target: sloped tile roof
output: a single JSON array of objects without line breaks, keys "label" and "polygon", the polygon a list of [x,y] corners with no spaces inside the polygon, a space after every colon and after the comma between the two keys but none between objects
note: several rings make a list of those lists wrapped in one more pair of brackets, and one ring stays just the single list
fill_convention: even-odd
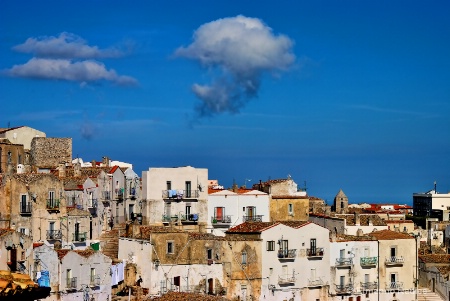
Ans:
[{"label": "sloped tile roof", "polygon": [[1,228],[0,231],[0,237],[7,234],[14,232],[15,230],[7,228]]},{"label": "sloped tile roof", "polygon": [[304,226],[308,224],[312,224],[312,222],[306,221],[277,221],[282,224],[283,224],[292,228],[299,228]]},{"label": "sloped tile roof", "polygon": [[261,233],[261,232],[270,228],[278,224],[278,222],[246,222],[229,229],[226,233]]},{"label": "sloped tile roof", "polygon": [[450,264],[450,254],[429,254],[425,255],[419,255],[419,259],[424,262],[427,263],[443,263]]},{"label": "sloped tile roof", "polygon": [[388,240],[407,239],[413,239],[414,241],[414,237],[410,236],[410,235],[405,233],[388,230],[379,230],[381,231],[376,231],[369,233],[371,234],[368,235],[373,236],[379,240]]}]

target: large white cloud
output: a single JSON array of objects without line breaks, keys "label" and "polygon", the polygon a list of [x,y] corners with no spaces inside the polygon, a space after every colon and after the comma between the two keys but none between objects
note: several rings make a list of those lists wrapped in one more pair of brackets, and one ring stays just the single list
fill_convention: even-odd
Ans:
[{"label": "large white cloud", "polygon": [[47,36],[36,38],[32,37],[27,39],[24,43],[13,47],[13,50],[25,53],[30,53],[38,57],[53,58],[68,58],[66,59],[75,58],[85,59],[94,58],[109,58],[122,56],[122,52],[118,49],[111,48],[107,49],[100,49],[96,46],[89,46],[86,41],[80,37],[70,33],[64,32],[57,36]]},{"label": "large white cloud", "polygon": [[186,47],[181,47],[176,50],[175,55],[199,61],[205,67],[219,69],[220,75],[209,85],[203,85],[197,84],[193,85],[193,91],[203,102],[196,108],[201,115],[212,115],[224,112],[237,112],[248,100],[257,95],[262,74],[266,72],[272,73],[286,70],[295,62],[295,56],[292,51],[293,41],[285,35],[275,35],[272,30],[259,19],[242,16],[220,19],[200,26],[194,33],[192,43]]},{"label": "large white cloud", "polygon": [[128,76],[120,76],[112,69],[106,69],[105,65],[99,62],[91,60],[87,60],[74,62],[66,59],[57,59],[33,58],[23,65],[16,65],[6,71],[7,75],[15,77],[20,77],[42,79],[50,79],[83,82],[91,82],[104,80],[113,82],[119,85],[128,86],[136,85],[137,81],[133,78]]}]

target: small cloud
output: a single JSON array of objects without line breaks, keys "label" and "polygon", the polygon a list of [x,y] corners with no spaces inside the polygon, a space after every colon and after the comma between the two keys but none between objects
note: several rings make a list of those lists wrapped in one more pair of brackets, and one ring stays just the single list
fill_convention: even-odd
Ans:
[{"label": "small cloud", "polygon": [[81,125],[80,129],[80,133],[83,139],[90,140],[92,140],[95,135],[96,131],[96,129],[94,125],[91,123],[86,121]]},{"label": "small cloud", "polygon": [[209,116],[225,112],[236,113],[251,99],[257,96],[259,90],[261,78],[264,73],[276,74],[278,72],[288,70],[295,60],[295,56],[292,51],[293,41],[285,35],[275,35],[270,27],[264,24],[260,19],[239,16],[235,17],[220,19],[200,26],[194,33],[193,41],[189,46],[178,48],[175,52],[176,56],[195,60],[201,63],[203,67],[216,70],[218,74],[210,85],[193,84],[193,91],[202,102],[196,109],[197,113],[201,116]]},{"label": "small cloud", "polygon": [[80,82],[83,87],[88,82],[92,82],[104,80],[112,82],[122,86],[133,86],[137,85],[137,80],[131,77],[118,75],[114,69],[106,69],[104,64],[97,61],[89,60],[75,62],[67,59],[57,59],[33,58],[23,65],[16,65],[9,69],[4,71],[5,74],[12,77],[18,77],[40,79],[44,79],[63,80]]},{"label": "small cloud", "polygon": [[13,47],[13,50],[25,53],[30,53],[37,57],[46,58],[52,58],[73,59],[71,58],[86,59],[113,58],[124,56],[121,50],[112,48],[108,49],[100,49],[96,46],[89,46],[85,40],[78,36],[67,32],[63,32],[58,37],[52,36],[47,36],[36,38],[29,38],[22,44]]}]

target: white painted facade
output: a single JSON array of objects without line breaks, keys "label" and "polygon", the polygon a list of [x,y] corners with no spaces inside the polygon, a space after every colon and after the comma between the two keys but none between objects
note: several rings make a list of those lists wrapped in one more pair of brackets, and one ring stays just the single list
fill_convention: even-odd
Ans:
[{"label": "white painted facade", "polygon": [[[328,286],[330,281],[329,262],[329,230],[313,223],[309,223],[297,228],[293,228],[283,224],[279,224],[266,230],[261,233],[262,243],[262,277],[261,300],[327,300],[328,296]],[[286,247],[288,251],[280,251],[280,247]],[[312,247],[312,239],[316,240]],[[317,252],[311,251],[312,248]]]},{"label": "white painted facade", "polygon": [[254,190],[244,193],[238,193],[228,190],[222,190],[208,195],[208,227],[214,235],[225,236],[225,232],[230,228],[242,223],[246,220],[255,220],[265,222],[270,221],[269,204],[269,194],[260,191]]},{"label": "white painted facade", "polygon": [[0,138],[7,138],[11,143],[16,144],[23,144],[24,148],[24,149],[29,150],[31,149],[31,142],[33,138],[38,137],[46,137],[46,133],[26,126],[20,126],[20,127],[8,129],[6,130],[2,133],[0,133]]},{"label": "white painted facade", "polygon": [[142,211],[147,224],[160,224],[164,222],[180,225],[184,223],[196,226],[201,225],[205,228],[208,218],[207,214],[208,184],[208,170],[203,168],[196,168],[189,166],[184,167],[170,168],[150,168],[142,173],[142,194],[143,204]]}]

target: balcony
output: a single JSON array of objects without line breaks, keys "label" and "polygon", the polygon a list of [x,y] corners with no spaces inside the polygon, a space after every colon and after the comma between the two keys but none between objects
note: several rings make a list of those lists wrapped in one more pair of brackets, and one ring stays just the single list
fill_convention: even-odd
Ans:
[{"label": "balcony", "polygon": [[97,200],[98,199],[88,199],[88,203],[87,207],[90,208],[97,208],[98,205]]},{"label": "balcony", "polygon": [[77,287],[77,277],[73,277],[71,278],[67,278],[66,285],[67,289],[76,289]]},{"label": "balcony", "polygon": [[278,279],[278,284],[281,285],[291,285],[295,284],[296,279],[295,276],[291,276],[285,275],[287,276],[279,276]]},{"label": "balcony", "polygon": [[163,215],[162,217],[162,221],[163,223],[167,223],[176,222],[178,220],[178,216],[176,215]]},{"label": "balcony", "polygon": [[87,232],[76,232],[72,234],[73,239],[71,240],[74,242],[82,242],[86,241],[87,236]]},{"label": "balcony", "polygon": [[325,285],[324,281],[320,278],[316,278],[318,279],[308,279],[308,287],[320,287]]},{"label": "balcony", "polygon": [[135,188],[134,187],[132,188],[131,189],[129,196],[130,199],[135,200],[137,197],[137,193]]},{"label": "balcony", "polygon": [[198,199],[199,197],[199,191],[197,190],[163,190],[162,193],[162,198],[166,200],[167,201],[176,200],[180,201],[186,199]]},{"label": "balcony", "polygon": [[375,267],[377,264],[377,257],[361,257],[360,259],[360,263],[361,267]]},{"label": "balcony", "polygon": [[47,230],[46,240],[61,240],[62,236],[62,231],[60,230]]},{"label": "balcony", "polygon": [[23,215],[31,215],[32,211],[32,203],[30,202],[21,202],[20,205],[20,214]]},{"label": "balcony", "polygon": [[52,212],[59,212],[60,210],[60,200],[58,199],[47,199],[46,207],[47,211]]},{"label": "balcony", "polygon": [[404,262],[404,258],[401,256],[390,256],[392,257],[387,257],[385,263],[386,266],[402,266]]},{"label": "balcony", "polygon": [[90,287],[96,287],[100,286],[100,276],[91,275],[90,280]]},{"label": "balcony", "polygon": [[278,252],[277,256],[280,261],[291,261],[295,260],[296,254],[297,249],[280,249]]},{"label": "balcony", "polygon": [[229,227],[232,221],[231,220],[231,215],[225,215],[223,216],[217,217],[212,216],[211,218],[211,222],[214,228],[215,227]]},{"label": "balcony", "polygon": [[109,191],[102,191],[102,201],[110,201],[111,199],[111,192]]},{"label": "balcony", "polygon": [[334,265],[338,268],[344,268],[351,267],[353,264],[353,258],[347,258],[341,257],[336,259],[336,264]]},{"label": "balcony", "polygon": [[322,258],[324,254],[324,248],[314,248],[310,249],[306,249],[306,256],[310,259],[318,258]]},{"label": "balcony", "polygon": [[116,189],[115,194],[115,200],[121,202],[119,201],[123,201],[124,197],[124,193],[123,188],[121,189]]},{"label": "balcony", "polygon": [[249,216],[243,216],[243,222],[262,222],[262,219],[263,215],[253,215]]},{"label": "balcony", "polygon": [[374,282],[361,282],[360,287],[361,291],[368,291],[377,290],[378,288],[378,284],[375,280]]},{"label": "balcony", "polygon": [[197,223],[199,218],[199,214],[197,213],[193,213],[191,214],[181,215],[180,218],[181,223],[187,223],[185,224],[192,223]]},{"label": "balcony", "polygon": [[403,282],[389,282],[387,283],[386,284],[386,290],[403,290]]},{"label": "balcony", "polygon": [[349,284],[345,285],[341,284],[340,285],[336,285],[336,287],[335,291],[337,295],[342,295],[351,294],[353,291],[353,284]]}]

